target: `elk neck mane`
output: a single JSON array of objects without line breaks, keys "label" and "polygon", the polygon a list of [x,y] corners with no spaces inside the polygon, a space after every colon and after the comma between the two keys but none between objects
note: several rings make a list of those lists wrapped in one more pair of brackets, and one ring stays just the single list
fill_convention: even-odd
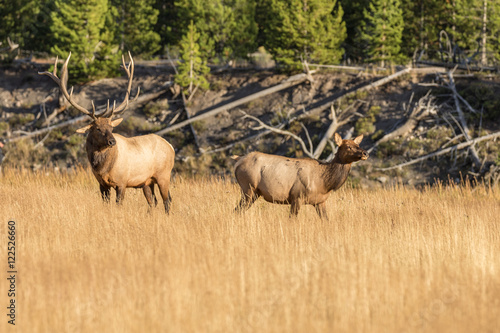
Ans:
[{"label": "elk neck mane", "polygon": [[348,176],[351,169],[351,163],[345,163],[341,162],[340,158],[336,155],[334,159],[330,162],[326,163],[322,163],[324,170],[322,174],[322,178],[324,179],[326,187],[328,191],[335,190],[339,189],[346,181]]},{"label": "elk neck mane", "polygon": [[87,139],[86,149],[89,161],[93,170],[100,174],[104,174],[110,171],[114,164],[117,158],[118,152],[117,146],[109,147],[104,148],[99,150],[96,146],[92,141],[91,136],[90,135]]}]

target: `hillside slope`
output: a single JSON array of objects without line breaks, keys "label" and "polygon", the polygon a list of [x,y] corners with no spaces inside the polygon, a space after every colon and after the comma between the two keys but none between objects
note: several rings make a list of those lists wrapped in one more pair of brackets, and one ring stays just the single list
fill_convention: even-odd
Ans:
[{"label": "hillside slope", "polygon": [[[362,147],[369,149],[382,137],[403,125],[411,112],[420,104],[432,110],[402,137],[395,137],[372,150],[370,158],[353,169],[351,184],[372,185],[400,182],[416,185],[450,177],[457,180],[465,175],[495,177],[500,161],[500,143],[487,141],[475,146],[483,166],[473,167],[467,149],[401,169],[382,172],[375,169],[410,160],[437,150],[444,145],[452,146],[463,140],[455,107],[449,89],[441,87],[447,84],[445,75],[406,75],[372,91],[359,93],[346,98],[339,97],[382,77],[388,73],[348,72],[323,71],[315,74],[313,83],[308,81],[223,112],[165,135],[177,150],[178,162],[175,170],[181,174],[216,174],[223,175],[232,173],[232,163],[228,156],[256,150],[290,156],[305,156],[299,144],[293,138],[272,133],[255,138],[258,133],[256,121],[243,117],[242,111],[272,126],[276,126],[300,136],[307,143],[306,127],[313,146],[318,144],[331,123],[331,111],[328,106],[335,100],[334,107],[338,121],[350,119],[337,129],[341,136],[365,134]],[[64,107],[64,101],[59,99],[57,87],[50,79],[37,75],[37,71],[46,69],[46,65],[34,65],[0,70],[0,100],[1,114],[0,131],[5,142],[47,125],[47,116],[54,125],[80,115],[74,109]],[[187,118],[178,89],[172,85],[173,75],[168,68],[138,67],[135,75],[133,89],[140,85],[142,93],[137,103],[131,104],[124,116],[125,120],[115,131],[128,136],[156,132],[171,123],[176,123]],[[54,167],[64,170],[79,165],[87,166],[83,137],[73,131],[86,122],[53,130],[48,134],[8,143],[4,149],[4,166],[22,166],[34,169]],[[212,74],[210,78],[211,90],[197,93],[188,105],[190,116],[195,116],[207,110],[273,86],[286,79],[287,75],[269,71],[231,70]],[[472,138],[500,130],[500,85],[496,76],[455,74],[455,78],[458,91],[478,113],[470,113],[463,104]],[[120,101],[124,94],[125,77],[102,80],[75,87],[75,99],[88,108],[92,99],[96,105],[104,105],[108,99]],[[329,159],[332,149],[328,144],[320,158]],[[322,113],[307,114],[321,106]],[[294,120],[297,116],[303,117],[300,121]]]}]

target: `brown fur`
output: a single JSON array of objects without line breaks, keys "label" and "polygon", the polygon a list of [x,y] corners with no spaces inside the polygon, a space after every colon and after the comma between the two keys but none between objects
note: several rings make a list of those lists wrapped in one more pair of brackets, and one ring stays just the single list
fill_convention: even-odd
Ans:
[{"label": "brown fur", "polygon": [[234,157],[237,161],[235,168],[235,175],[242,191],[242,197],[236,211],[247,210],[258,197],[262,196],[267,202],[291,205],[291,214],[297,215],[301,204],[312,204],[320,216],[327,219],[325,203],[331,191],[339,189],[347,179],[353,162],[368,159],[368,153],[358,146],[362,139],[362,135],[352,140],[343,140],[336,132],[335,140],[339,148],[333,160],[327,164],[313,159],[299,159],[253,152],[241,158]]},{"label": "brown fur", "polygon": [[87,154],[93,173],[100,185],[101,195],[105,201],[109,201],[111,188],[115,188],[117,204],[122,202],[126,188],[142,188],[145,196],[150,206],[156,205],[157,201],[154,192],[154,184],[158,185],[164,203],[165,211],[169,212],[171,201],[169,190],[171,172],[174,162],[175,152],[171,145],[164,139],[154,134],[129,138],[116,134],[112,134],[113,126],[117,126],[122,119],[112,120],[108,118],[97,118],[93,123],[83,128],[79,132],[89,132],[86,143]]}]

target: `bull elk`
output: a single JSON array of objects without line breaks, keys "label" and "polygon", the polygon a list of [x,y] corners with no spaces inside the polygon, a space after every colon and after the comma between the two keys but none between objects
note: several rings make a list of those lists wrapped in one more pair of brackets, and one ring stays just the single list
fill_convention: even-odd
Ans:
[{"label": "bull elk", "polygon": [[[57,77],[57,58],[53,72],[39,72],[39,74],[48,76],[58,84],[61,92],[73,107],[91,118],[93,122],[75,131],[80,134],[88,133],[86,144],[87,155],[94,175],[100,185],[101,195],[104,201],[109,202],[110,198],[110,189],[114,188],[116,192],[116,201],[119,205],[123,201],[126,188],[142,188],[149,206],[157,205],[157,200],[154,193],[154,184],[158,185],[164,203],[165,213],[169,213],[171,202],[171,198],[169,190],[171,173],[174,163],[175,152],[172,146],[160,136],[152,134],[127,138],[120,135],[112,133],[113,129],[122,122],[122,118],[113,119],[113,117],[123,112],[128,106],[134,71],[134,63],[129,51],[130,62],[128,67],[125,63],[125,59],[122,55],[123,67],[128,77],[128,85],[125,97],[122,103],[117,106],[115,102],[110,109],[109,100],[105,111],[98,115],[92,100],[92,112],[77,104],[72,97],[73,88],[68,94],[66,86],[70,53],[63,66],[61,77]],[[134,101],[139,96],[138,91]]]},{"label": "bull elk", "polygon": [[363,139],[363,135],[357,137],[353,140],[343,140],[339,134],[335,132],[335,142],[338,146],[338,150],[333,160],[327,163],[308,158],[300,159],[266,154],[258,152],[253,152],[241,158],[236,156],[235,175],[242,192],[242,197],[235,211],[247,210],[261,195],[268,202],[280,204],[291,204],[290,214],[297,215],[301,204],[309,204],[314,206],[320,218],[328,219],[326,211],[326,201],[331,191],[339,189],[345,182],[350,172],[352,163],[361,160],[366,160],[368,156],[367,152],[358,146]]}]

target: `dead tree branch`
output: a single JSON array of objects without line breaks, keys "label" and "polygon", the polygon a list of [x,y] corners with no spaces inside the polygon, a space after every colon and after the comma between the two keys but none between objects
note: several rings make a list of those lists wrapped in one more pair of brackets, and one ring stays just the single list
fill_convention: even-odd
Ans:
[{"label": "dead tree branch", "polygon": [[[332,103],[331,108],[332,122],[319,143],[313,153],[314,158],[319,159],[325,148],[327,143],[331,142],[331,139],[338,128],[348,123],[351,119],[354,113],[347,114],[342,120],[338,121],[336,114],[333,104]],[[344,114],[356,103],[352,103],[343,113]]]},{"label": "dead tree branch", "polygon": [[329,140],[331,139],[339,126],[336,115],[333,105],[331,105],[331,110],[332,122],[314,151],[313,155],[315,159],[319,158]]},{"label": "dead tree branch", "polygon": [[404,167],[410,165],[414,164],[433,157],[438,156],[452,152],[456,150],[460,150],[485,140],[491,140],[500,137],[500,132],[496,132],[494,133],[477,138],[458,144],[448,148],[439,150],[427,155],[425,155],[407,162],[403,163],[393,166],[385,168],[376,168],[376,170],[382,171],[386,171]]},{"label": "dead tree branch", "polygon": [[435,104],[434,105],[435,98],[430,95],[431,90],[429,90],[426,95],[421,98],[416,103],[406,121],[403,125],[399,127],[395,130],[385,135],[374,144],[374,146],[369,149],[368,152],[369,153],[379,145],[384,142],[386,142],[400,136],[403,136],[410,132],[418,125],[419,121],[428,116],[437,113],[437,108]]},{"label": "dead tree branch", "polygon": [[308,149],[305,143],[301,138],[294,134],[288,131],[273,127],[266,124],[258,118],[250,115],[244,111],[240,110],[240,114],[242,112],[244,120],[246,118],[251,119],[259,123],[259,126],[252,128],[255,130],[266,129],[270,131],[281,135],[288,136],[289,136],[296,140],[300,144],[303,151],[307,156],[314,159],[314,156],[312,151]]},{"label": "dead tree branch", "polygon": [[38,135],[43,134],[58,128],[66,126],[75,124],[84,120],[89,120],[88,116],[84,115],[86,116],[82,116],[66,121],[60,123],[55,125],[49,126],[45,128],[30,132],[25,135],[9,139],[8,138],[8,142],[12,142],[27,138],[30,138]]},{"label": "dead tree branch", "polygon": [[[447,74],[449,79],[448,88],[452,91],[456,109],[463,132],[464,136],[469,143],[471,141],[470,132],[463,112],[460,105],[459,96],[458,92],[457,92],[453,77],[453,71],[449,71]],[[476,150],[473,144],[470,149],[471,155],[475,166],[481,170],[481,166],[482,164],[480,160]]]},{"label": "dead tree branch", "polygon": [[299,74],[289,78],[281,83],[277,85],[263,90],[232,102],[226,104],[211,110],[204,112],[184,121],[181,122],[163,129],[154,134],[162,135],[172,131],[183,127],[195,121],[202,120],[214,116],[219,113],[236,107],[254,100],[296,85],[308,80],[307,74]]}]

